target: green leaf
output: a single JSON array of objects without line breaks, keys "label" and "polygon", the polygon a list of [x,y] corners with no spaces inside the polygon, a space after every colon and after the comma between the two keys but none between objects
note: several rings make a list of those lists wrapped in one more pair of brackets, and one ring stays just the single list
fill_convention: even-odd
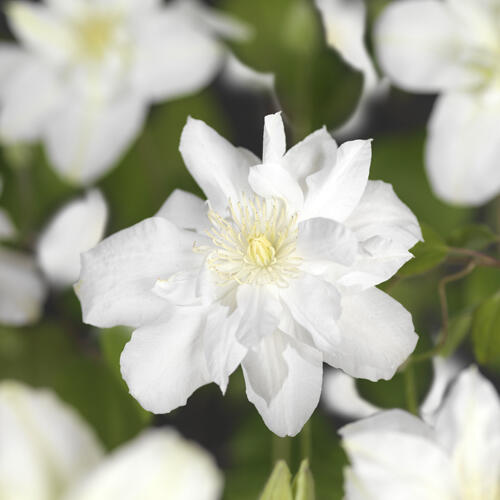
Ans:
[{"label": "green leaf", "polygon": [[450,246],[460,248],[466,248],[474,250],[481,250],[491,245],[500,241],[500,236],[496,234],[486,225],[469,225],[457,229],[451,233],[447,240]]},{"label": "green leaf", "polygon": [[[450,320],[448,327],[448,332],[446,340],[439,354],[443,357],[449,357],[457,350],[464,341],[471,330],[473,318],[473,315],[471,311],[466,311],[457,315]],[[440,331],[439,337],[443,334]]]},{"label": "green leaf", "polygon": [[294,495],[294,500],[315,500],[315,492],[314,479],[310,469],[308,460],[303,460],[300,466],[299,471],[295,477],[292,486],[293,491]]},{"label": "green leaf", "polygon": [[426,224],[421,224],[424,241],[418,243],[411,251],[415,257],[405,264],[399,271],[399,276],[406,277],[424,273],[440,265],[448,257],[449,249],[445,241],[431,227]]},{"label": "green leaf", "polygon": [[254,36],[249,42],[233,44],[232,49],[242,61],[257,70],[274,74],[276,91],[282,108],[285,112],[294,128],[294,135],[297,140],[325,124],[330,128],[340,125],[352,113],[361,92],[362,78],[360,74],[348,66],[335,51],[327,47],[320,16],[311,0],[252,0],[224,0],[221,5],[233,15],[254,28]]},{"label": "green leaf", "polygon": [[280,460],[276,464],[272,473],[266,484],[262,493],[259,499],[262,500],[293,500],[291,484],[291,474],[285,461]]},{"label": "green leaf", "polygon": [[495,370],[500,371],[500,293],[497,293],[479,306],[474,314],[473,325],[473,333],[472,338],[475,357],[479,364]]}]

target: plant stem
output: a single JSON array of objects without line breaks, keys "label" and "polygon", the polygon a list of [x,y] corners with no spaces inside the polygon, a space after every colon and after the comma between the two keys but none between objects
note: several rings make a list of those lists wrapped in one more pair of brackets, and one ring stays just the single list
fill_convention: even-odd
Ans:
[{"label": "plant stem", "polygon": [[272,452],[273,464],[280,460],[284,460],[288,465],[290,461],[291,439],[288,437],[282,438],[273,434],[272,437]]},{"label": "plant stem", "polygon": [[312,453],[312,429],[311,420],[308,420],[304,426],[300,434],[301,456],[302,460],[308,459],[311,463]]},{"label": "plant stem", "polygon": [[408,411],[415,415],[418,415],[418,404],[417,391],[415,383],[414,367],[411,364],[406,367],[404,374],[405,378],[406,400],[407,407]]}]

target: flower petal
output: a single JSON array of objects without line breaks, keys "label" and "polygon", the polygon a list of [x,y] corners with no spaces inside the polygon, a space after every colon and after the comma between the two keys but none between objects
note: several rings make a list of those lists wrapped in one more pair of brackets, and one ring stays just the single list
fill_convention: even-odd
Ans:
[{"label": "flower petal", "polygon": [[317,350],[296,341],[278,330],[272,335],[264,338],[257,348],[252,349],[242,363],[246,385],[247,397],[256,407],[269,429],[279,436],[296,435],[311,416],[319,401],[322,381],[322,356]]},{"label": "flower petal", "polygon": [[433,189],[440,198],[449,203],[469,205],[482,205],[497,195],[500,190],[500,170],[498,166],[498,158],[500,154],[500,99],[493,92],[480,95],[454,93],[442,96],[438,100],[428,126],[428,138],[426,148],[426,168]]},{"label": "flower petal", "polygon": [[178,307],[145,326],[135,330],[121,355],[121,371],[131,393],[145,409],[154,413],[167,413],[180,406],[185,405],[188,398],[196,389],[210,382],[203,347],[203,338],[202,334],[205,318],[205,309],[192,307],[182,308]]},{"label": "flower petal", "polygon": [[263,163],[279,163],[281,159],[284,155],[286,150],[286,139],[283,121],[281,116],[281,112],[269,115],[266,115],[264,124],[263,145]]},{"label": "flower petal", "polygon": [[98,464],[104,452],[93,431],[87,423],[71,408],[58,399],[52,391],[32,389],[19,382],[3,380],[0,384],[0,440],[2,444],[0,451],[0,478],[2,499],[47,499],[58,498],[60,493]]},{"label": "flower petal", "polygon": [[169,220],[181,228],[188,229],[203,230],[208,226],[209,222],[207,216],[207,212],[208,208],[205,201],[194,195],[180,189],[176,189],[167,199],[160,209],[156,214],[156,217],[163,217]]},{"label": "flower petal", "polygon": [[409,90],[427,92],[433,92],[448,88],[457,88],[474,84],[480,75],[476,76],[473,66],[462,60],[464,52],[460,31],[464,29],[456,20],[446,3],[435,0],[411,0],[389,4],[378,20],[375,31],[376,52],[383,70],[400,87]]},{"label": "flower petal", "polygon": [[317,277],[304,273],[301,277],[293,281],[288,288],[281,290],[280,295],[295,320],[307,330],[312,337],[315,345],[321,352],[329,352],[333,350],[339,341],[339,331],[336,320],[340,317],[340,294],[334,286]]},{"label": "flower petal", "polygon": [[381,379],[391,379],[399,366],[403,363],[415,348],[418,338],[415,333],[410,313],[400,304],[388,295],[374,287],[358,294],[344,295],[341,302],[342,314],[337,322],[340,334],[334,350],[325,353],[325,360],[328,364],[341,369],[350,375],[359,378],[364,378],[374,381]]},{"label": "flower petal", "polygon": [[44,132],[49,155],[55,169],[65,178],[69,181],[77,184],[90,184],[103,175],[117,162],[140,131],[145,117],[146,107],[142,99],[137,96],[126,94],[111,101],[96,102],[85,99],[76,99],[72,96],[68,96],[68,100],[58,113],[51,117]]},{"label": "flower petal", "polygon": [[100,191],[92,190],[82,199],[75,200],[66,205],[56,214],[42,234],[37,244],[37,260],[44,273],[54,285],[65,287],[73,284],[78,280],[80,273],[80,254],[92,248],[102,239],[107,219],[107,205]]},{"label": "flower petal", "polygon": [[300,223],[297,244],[297,249],[300,255],[307,260],[333,261],[348,266],[353,264],[358,250],[358,242],[355,236],[347,226],[329,219],[319,218],[313,218]]},{"label": "flower petal", "polygon": [[321,217],[330,218],[342,223],[352,212],[359,202],[367,185],[371,159],[371,140],[358,140],[343,143],[338,150],[336,162],[311,175],[306,179],[308,190],[303,211],[300,215],[302,220],[315,217]]},{"label": "flower petal", "polygon": [[143,96],[156,101],[174,98],[196,92],[208,84],[214,78],[222,63],[224,53],[222,47],[213,36],[202,29],[180,12],[178,8],[172,7],[154,11],[140,20],[137,27],[136,61],[132,70],[132,83],[137,92]]},{"label": "flower petal", "polygon": [[168,498],[174,500],[218,500],[222,492],[223,479],[214,459],[196,443],[184,440],[174,429],[162,428],[147,430],[129,442],[114,451],[84,479],[72,487],[68,494],[64,496],[64,500],[105,500],[114,499],[127,500]]},{"label": "flower petal", "polygon": [[0,248],[0,323],[19,326],[35,322],[39,318],[46,292],[44,284],[32,258],[18,252]]},{"label": "flower petal", "polygon": [[248,170],[250,166],[250,157],[231,144],[203,122],[189,117],[183,130],[180,145],[180,150],[188,170],[203,190],[215,211],[222,211],[226,209],[229,198],[237,201],[243,192],[249,192],[248,177]]},{"label": "flower petal", "polygon": [[164,218],[150,218],[127,229],[121,231],[107,238],[94,248],[82,255],[82,270],[80,280],[75,286],[75,290],[81,302],[84,322],[101,327],[109,327],[119,325],[139,326],[145,322],[156,318],[167,306],[167,302],[156,295],[152,290],[157,279],[167,279],[176,272],[186,269],[200,267],[202,258],[192,251],[194,233],[179,229]]},{"label": "flower petal", "polygon": [[472,366],[461,374],[453,386],[436,416],[435,426],[437,438],[442,446],[450,452],[463,489],[469,493],[471,498],[496,499],[500,493],[499,473],[500,469],[500,398],[492,383],[482,376],[476,367]]}]

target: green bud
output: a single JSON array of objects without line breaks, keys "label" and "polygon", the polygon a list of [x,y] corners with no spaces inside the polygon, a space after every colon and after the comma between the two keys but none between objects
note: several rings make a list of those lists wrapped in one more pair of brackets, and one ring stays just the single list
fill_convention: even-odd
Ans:
[{"label": "green bud", "polygon": [[309,467],[309,462],[306,458],[301,464],[298,472],[293,481],[293,486],[294,500],[315,500],[315,489],[313,476],[311,471]]},{"label": "green bud", "polygon": [[276,464],[272,473],[268,480],[259,500],[293,500],[291,484],[291,474],[286,463],[280,459]]}]

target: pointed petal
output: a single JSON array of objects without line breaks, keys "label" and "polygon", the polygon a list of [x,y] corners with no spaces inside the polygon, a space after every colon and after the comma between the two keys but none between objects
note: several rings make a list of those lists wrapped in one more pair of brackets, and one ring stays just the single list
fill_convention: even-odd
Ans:
[{"label": "pointed petal", "polygon": [[231,144],[203,122],[189,117],[181,136],[180,150],[186,165],[191,174],[203,190],[215,211],[223,211],[227,207],[228,199],[237,200],[243,192],[249,191],[248,179],[249,157]]},{"label": "pointed petal", "polygon": [[367,184],[371,158],[371,140],[358,140],[344,143],[338,150],[336,162],[311,175],[306,179],[308,190],[303,211],[300,215],[302,220],[315,217],[321,217],[330,218],[342,223],[352,212],[360,201]]},{"label": "pointed petal", "polygon": [[37,244],[37,260],[42,270],[52,283],[62,287],[71,285],[78,280],[80,273],[80,254],[94,247],[103,238],[108,213],[106,203],[100,191],[92,190],[83,198],[75,200],[64,206],[53,218],[43,232]]},{"label": "pointed petal", "polygon": [[269,429],[279,436],[296,435],[311,416],[319,401],[321,391],[322,375],[322,357],[318,351],[287,336],[279,331],[263,339],[258,347],[250,352],[242,363],[248,399],[255,405]]},{"label": "pointed petal", "polygon": [[35,322],[40,316],[46,292],[45,286],[37,270],[33,259],[18,252],[0,248],[0,323],[17,326],[23,325]]},{"label": "pointed petal", "polygon": [[121,356],[121,371],[131,393],[145,409],[154,413],[167,413],[178,407],[186,404],[188,398],[196,389],[210,382],[203,347],[203,338],[202,334],[205,317],[205,311],[201,308],[174,308],[172,312],[158,318],[153,322],[134,331]]},{"label": "pointed petal", "polygon": [[139,326],[146,321],[154,319],[168,306],[167,302],[156,295],[152,290],[154,285],[158,279],[166,279],[175,273],[184,269],[195,268],[201,265],[200,256],[192,252],[193,233],[179,229],[164,218],[150,218],[127,229],[121,231],[107,238],[94,248],[82,255],[82,269],[80,280],[75,286],[75,290],[81,302],[84,321],[95,326],[108,327],[119,325]]},{"label": "pointed petal", "polygon": [[358,294],[342,296],[341,306],[342,312],[337,324],[340,331],[340,338],[334,349],[325,354],[325,360],[328,364],[341,369],[350,375],[359,378],[364,378],[374,381],[381,379],[391,379],[398,368],[414,350],[418,339],[415,333],[410,313],[390,296],[374,287]]},{"label": "pointed petal", "polygon": [[205,202],[195,195],[179,189],[175,189],[156,214],[156,217],[163,217],[169,220],[179,227],[186,229],[193,229],[201,231],[209,225],[207,214],[208,208]]},{"label": "pointed petal", "polygon": [[426,169],[433,189],[440,198],[449,203],[468,205],[481,205],[489,201],[500,192],[500,170],[497,165],[500,152],[500,100],[496,94],[489,93],[479,96],[463,93],[455,93],[441,96],[438,100],[428,126],[428,138],[426,148]]},{"label": "pointed petal", "polygon": [[271,115],[267,115],[265,118],[263,140],[263,163],[279,163],[281,159],[284,155],[286,150],[286,139],[283,121],[281,116],[281,112],[276,113]]},{"label": "pointed petal", "polygon": [[153,500],[162,498],[176,500],[217,500],[222,492],[223,479],[214,459],[196,443],[184,440],[174,429],[162,428],[147,430],[112,453],[84,479],[72,487],[69,493],[64,496],[64,500],[107,500],[111,499],[136,500],[140,498]]}]

